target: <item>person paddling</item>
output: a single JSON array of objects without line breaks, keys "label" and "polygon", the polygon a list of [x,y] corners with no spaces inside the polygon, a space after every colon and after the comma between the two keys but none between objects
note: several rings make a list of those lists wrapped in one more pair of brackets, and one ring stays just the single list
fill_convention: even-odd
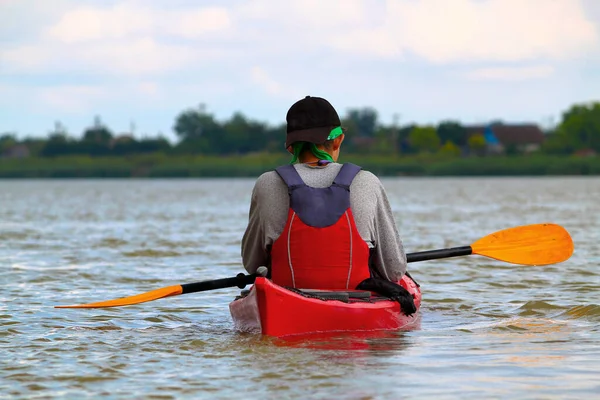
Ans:
[{"label": "person paddling", "polygon": [[416,310],[412,297],[405,288],[397,284],[407,272],[406,255],[385,190],[380,180],[373,174],[352,163],[337,163],[345,134],[339,117],[333,106],[324,98],[307,96],[292,105],[286,114],[287,132],[285,147],[292,155],[291,163],[262,174],[256,181],[251,196],[248,224],[242,239],[241,252],[244,267],[250,273],[255,273],[260,266],[268,266],[270,279],[276,284],[300,289],[369,290],[398,300],[405,314],[413,314]]}]

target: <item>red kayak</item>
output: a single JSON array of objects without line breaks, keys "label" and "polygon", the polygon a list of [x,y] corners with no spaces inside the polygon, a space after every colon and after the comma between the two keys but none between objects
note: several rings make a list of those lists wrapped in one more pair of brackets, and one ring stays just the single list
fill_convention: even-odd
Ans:
[{"label": "red kayak", "polygon": [[[289,289],[276,285],[266,278],[258,277],[250,290],[245,292],[230,303],[229,307],[236,330],[243,332],[261,333],[268,336],[280,337],[315,333],[365,331],[394,330],[410,327],[418,320],[418,312],[409,317],[401,313],[399,303],[367,291],[330,291]],[[412,295],[418,311],[421,303],[421,290],[412,279],[404,276],[400,282]]]}]

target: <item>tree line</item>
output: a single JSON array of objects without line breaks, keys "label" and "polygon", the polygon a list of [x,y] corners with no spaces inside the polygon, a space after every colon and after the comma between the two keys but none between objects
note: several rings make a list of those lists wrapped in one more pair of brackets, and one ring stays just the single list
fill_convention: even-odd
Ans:
[{"label": "tree line", "polygon": [[[238,155],[257,153],[282,153],[286,130],[285,123],[273,126],[250,118],[238,111],[224,121],[219,120],[202,105],[179,112],[172,128],[178,139],[173,143],[161,135],[139,139],[130,134],[117,134],[98,118],[77,137],[70,135],[59,122],[45,138],[27,138],[19,140],[15,134],[8,133],[0,134],[0,156],[25,147],[30,156],[51,157],[75,155],[86,155],[94,157],[121,156],[155,153],[174,155],[209,155],[213,156]],[[367,107],[348,110],[343,117],[342,125],[349,131],[344,146],[348,153],[363,153],[376,155],[405,154],[462,154],[466,148],[468,153],[478,153],[485,145],[485,139],[481,133],[474,134],[458,121],[444,121],[435,126],[382,124],[375,109]],[[600,101],[586,104],[575,104],[563,113],[558,125],[545,133],[545,139],[540,151],[547,154],[566,155],[585,150],[600,152]]]}]

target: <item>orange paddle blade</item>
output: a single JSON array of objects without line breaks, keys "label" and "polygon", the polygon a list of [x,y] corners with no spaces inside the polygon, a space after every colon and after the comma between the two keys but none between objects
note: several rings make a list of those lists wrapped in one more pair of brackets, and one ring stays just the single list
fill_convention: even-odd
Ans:
[{"label": "orange paddle blade", "polygon": [[121,306],[137,304],[171,296],[182,294],[182,286],[178,285],[175,285],[132,296],[100,302],[84,304],[74,305],[55,306],[55,308],[100,308]]},{"label": "orange paddle blade", "polygon": [[545,265],[557,263],[567,260],[572,255],[574,248],[572,240],[568,232],[562,227],[555,224],[548,223],[544,224],[535,224],[510,228],[496,232],[477,241],[471,245],[473,253],[506,262],[525,265]]}]

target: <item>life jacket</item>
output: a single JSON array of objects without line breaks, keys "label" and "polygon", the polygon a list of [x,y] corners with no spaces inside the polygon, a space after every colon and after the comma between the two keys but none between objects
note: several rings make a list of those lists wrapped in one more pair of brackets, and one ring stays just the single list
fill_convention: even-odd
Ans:
[{"label": "life jacket", "polygon": [[350,185],[362,167],[346,162],[342,167],[331,186],[324,188],[307,187],[292,164],[276,168],[276,171],[287,185],[290,201],[290,206],[286,224],[281,235],[274,242],[271,249],[271,280],[281,286],[312,289],[354,289],[361,282],[370,277],[369,264],[369,248],[358,232],[350,205]]}]

